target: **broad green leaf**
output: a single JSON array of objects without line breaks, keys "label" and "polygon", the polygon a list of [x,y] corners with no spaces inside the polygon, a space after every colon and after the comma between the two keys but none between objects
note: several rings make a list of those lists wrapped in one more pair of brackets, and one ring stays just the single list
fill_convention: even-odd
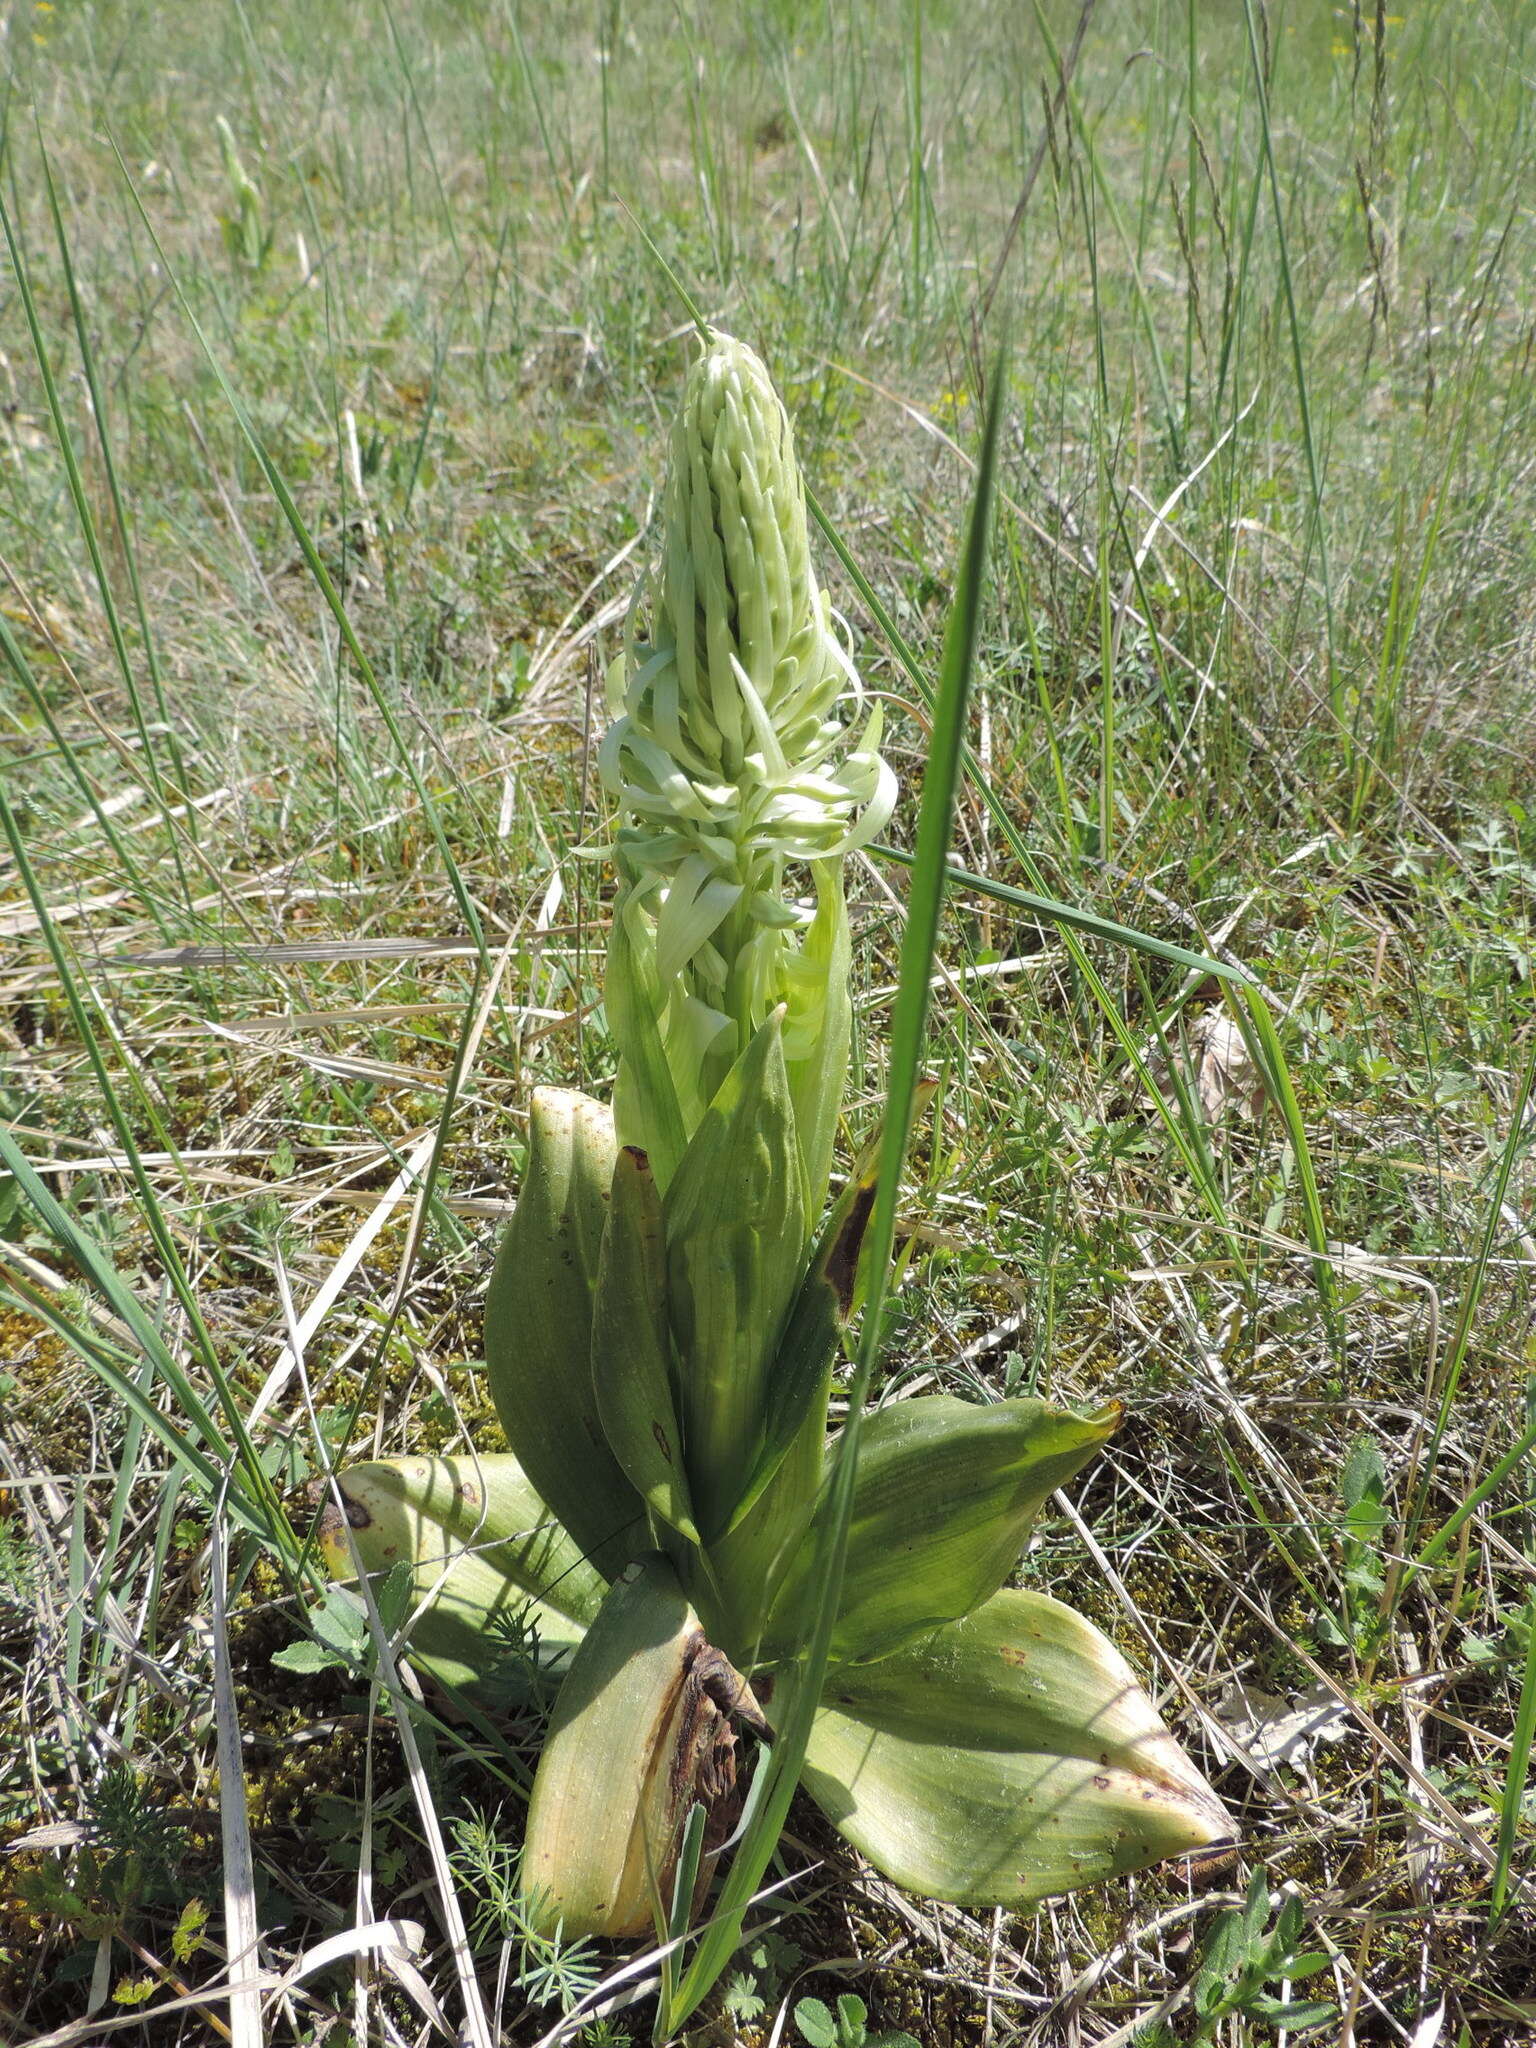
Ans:
[{"label": "broad green leaf", "polygon": [[606,1585],[508,1453],[478,1458],[407,1458],[356,1465],[338,1475],[352,1541],[331,1504],[319,1532],[321,1555],[334,1578],[353,1577],[353,1544],[367,1573],[386,1575],[404,1560],[413,1567],[413,1605],[430,1597],[430,1604],[412,1624],[408,1639],[413,1657],[442,1680],[469,1693],[493,1694],[509,1666],[509,1653],[521,1644],[542,1666],[558,1670],[566,1662],[602,1603]]},{"label": "broad green leaf", "polygon": [[971,1907],[1019,1906],[1179,1855],[1197,1854],[1231,1837],[1231,1822],[1211,1792],[1112,1762],[1021,1747],[984,1747],[894,1733],[851,1715],[825,1707],[818,1715],[806,1753],[803,1783],[848,1840],[888,1877],[908,1890]]},{"label": "broad green leaf", "polygon": [[1032,1589],[1004,1589],[963,1619],[950,1623],[881,1659],[829,1671],[822,1702],[893,1736],[963,1748],[1051,1755],[1134,1772],[1149,1782],[1178,1787],[1197,1797],[1214,1797],[1177,1740],[1170,1734],[1125,1657],[1091,1622],[1064,1603]]},{"label": "broad green leaf", "polygon": [[528,1155],[519,1200],[502,1240],[487,1301],[485,1339],[488,1382],[510,1447],[536,1488],[587,1554],[611,1577],[648,1541],[642,1502],[612,1454],[600,1423],[591,1370],[593,1299],[617,1146],[608,1108],[575,1091],[541,1087],[532,1098]]},{"label": "broad green leaf", "polygon": [[693,1136],[664,1198],[668,1308],[675,1345],[679,1400],[694,1514],[706,1536],[727,1526],[753,1467],[761,1437],[770,1369],[806,1262],[807,1224],[803,1180],[782,1047],[782,1011],[771,1014],[732,1069]]},{"label": "broad green leaf", "polygon": [[372,1461],[347,1467],[337,1475],[354,1532],[371,1528],[380,1567],[408,1553],[401,1543],[400,1530],[417,1522],[439,1526],[446,1534],[490,1557],[529,1592],[583,1623],[593,1619],[606,1593],[606,1582],[544,1502],[513,1455],[500,1453],[477,1456],[424,1456]]},{"label": "broad green leaf", "polygon": [[712,1635],[735,1661],[751,1668],[761,1662],[765,1619],[805,1540],[824,1476],[826,1395],[822,1395],[819,1413],[813,1412],[739,1522],[709,1546],[705,1566],[708,1585],[690,1579],[696,1596],[709,1612]]},{"label": "broad green leaf", "polygon": [[[1048,1494],[1067,1482],[1119,1425],[1118,1404],[1081,1417],[1039,1399],[970,1404],[946,1395],[893,1402],[865,1423],[833,1649],[837,1663],[881,1656],[925,1631],[970,1612],[999,1588],[1018,1560],[1033,1521]],[[778,1599],[763,1654],[786,1655],[800,1642],[817,1596],[808,1543]]]},{"label": "broad green leaf", "polygon": [[778,1590],[794,1566],[807,1535],[821,1486],[827,1440],[825,1390],[769,1479],[739,1522],[709,1546],[709,1596],[698,1586],[700,1602],[708,1601],[715,1638],[736,1662],[751,1667],[763,1661],[764,1630]]},{"label": "broad green leaf", "polygon": [[875,1172],[872,1166],[849,1181],[826,1228],[798,1294],[773,1365],[766,1396],[763,1444],[731,1525],[742,1519],[778,1470],[790,1447],[810,1424],[816,1428],[818,1443],[824,1438],[832,1362],[852,1304],[859,1257],[874,1197]]},{"label": "broad green leaf", "polygon": [[969,1905],[1020,1904],[1176,1855],[1197,1853],[1232,1837],[1233,1825],[1214,1793],[1165,1726],[1125,1658],[1088,1620],[1049,1596],[1031,1591],[1002,1591],[965,1619],[947,1625],[885,1658],[829,1673],[805,1771],[805,1784],[846,1836],[887,1875],[914,1889]]},{"label": "broad green leaf", "polygon": [[273,1665],[301,1677],[310,1677],[333,1666],[336,1660],[332,1653],[317,1643],[306,1639],[301,1639],[272,1653],[270,1661]]},{"label": "broad green leaf", "polygon": [[[878,1133],[861,1154],[829,1217],[796,1300],[770,1376],[762,1447],[729,1531],[716,1547],[714,1564],[720,1584],[750,1589],[733,1637],[739,1655],[755,1660],[762,1646],[763,1625],[805,1535],[823,1475],[826,1417],[839,1334],[861,1297],[861,1253],[873,1205],[881,1140]],[[918,1105],[926,1104],[936,1085],[925,1081],[915,1090]]]},{"label": "broad green leaf", "polygon": [[664,1919],[690,1816],[697,1803],[712,1807],[731,1793],[733,1737],[721,1701],[729,1696],[755,1725],[762,1725],[747,1685],[710,1650],[698,1619],[666,1558],[651,1555],[632,1566],[611,1588],[562,1686],[535,1778],[520,1875],[529,1922],[541,1932],[619,1937],[645,1933]]},{"label": "broad green leaf", "polygon": [[624,1146],[617,1156],[597,1277],[592,1334],[591,1369],[600,1420],[613,1453],[648,1507],[696,1544],[680,1430],[673,1401],[671,1343],[666,1304],[666,1256],[661,1201],[647,1157],[638,1147]]},{"label": "broad green leaf", "polygon": [[809,2048],[838,2048],[838,2027],[832,2011],[822,2000],[812,1997],[799,1999],[795,2008],[796,2023]]}]

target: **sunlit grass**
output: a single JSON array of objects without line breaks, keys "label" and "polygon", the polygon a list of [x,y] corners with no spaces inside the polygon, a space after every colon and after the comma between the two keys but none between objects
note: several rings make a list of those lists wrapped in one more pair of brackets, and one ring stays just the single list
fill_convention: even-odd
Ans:
[{"label": "sunlit grass", "polygon": [[[1026,1567],[1118,1632],[1243,1817],[1247,1856],[1298,1887],[1329,1970],[1305,1990],[1411,2030],[1434,2006],[1489,2039],[1528,1992],[1532,1572],[1529,1126],[1536,389],[1531,370],[1533,7],[1467,0],[1385,10],[1139,4],[1082,18],[1077,6],[719,11],[374,5],[28,10],[7,39],[4,537],[0,542],[0,1253],[0,1822],[94,1828],[5,1861],[0,2007],[7,2039],[82,2018],[92,1984],[217,1985],[223,1962],[171,1942],[190,1900],[223,1930],[207,1577],[222,1516],[259,1913],[274,1962],[392,1908],[430,1871],[409,1775],[363,1678],[272,1665],[300,1636],[307,1481],[339,1457],[485,1439],[479,1322],[495,1227],[517,1183],[529,1085],[612,1077],[598,988],[608,890],[592,747],[685,357],[687,320],[616,202],[632,208],[701,305],[771,362],[829,528],[819,559],[891,718],[909,852],[988,372],[1005,322],[1012,342],[992,549],[928,1045],[939,1088],[900,1194],[889,1386],[1127,1399],[1133,1419],[1077,1507],[1104,1568],[1064,1518],[1046,1523]],[[1110,2034],[1187,1983],[1208,1908],[1148,1881],[995,1930],[946,1911],[920,1930],[865,1890],[861,1936],[871,2007],[926,2039],[992,2003],[995,2039],[1059,2040],[1069,2019]],[[886,1095],[907,869],[878,852],[854,879],[860,1040],[844,1167]],[[446,1825],[495,1805],[512,1846],[529,1727],[429,1733],[417,1773]],[[1305,1768],[1233,1747],[1232,1683],[1288,1706],[1320,1685],[1346,1711]],[[583,1969],[517,1947],[481,1959],[511,2039],[538,2040]],[[782,1898],[812,1903],[789,1931],[807,1962],[846,1953],[856,1878],[835,1860]],[[1380,1457],[1384,1521],[1366,1550],[1340,1475],[1362,1440]],[[380,2017],[332,1972],[293,2038]],[[1247,1034],[1258,1081],[1200,1066],[1214,1016]],[[765,1962],[762,2018],[807,1987]],[[421,1965],[445,2003],[459,1995],[431,1932]],[[1226,2038],[1273,2038],[1240,2008]]]}]

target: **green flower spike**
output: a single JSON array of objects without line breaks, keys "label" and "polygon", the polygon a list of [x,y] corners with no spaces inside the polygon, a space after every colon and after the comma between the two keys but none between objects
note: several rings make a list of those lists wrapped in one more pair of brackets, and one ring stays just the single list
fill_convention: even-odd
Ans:
[{"label": "green flower spike", "polygon": [[[691,372],[672,432],[661,557],[635,593],[622,656],[608,678],[615,717],[599,749],[599,770],[622,815],[613,850],[623,881],[609,980],[609,1017],[622,1054],[615,1098],[620,1140],[643,1145],[664,1181],[730,1068],[778,1004],[786,1004],[785,1045],[812,1210],[820,1211],[847,1059],[847,941],[840,875],[842,857],[882,829],[895,806],[896,780],[880,755],[881,713],[876,705],[856,734],[838,713],[845,700],[858,712],[863,692],[811,563],[804,496],[787,417],[759,359],[741,343],[717,333]],[[655,1069],[669,1070],[676,1113],[658,1144]],[[818,898],[814,914],[786,891],[790,866],[810,866]]]}]

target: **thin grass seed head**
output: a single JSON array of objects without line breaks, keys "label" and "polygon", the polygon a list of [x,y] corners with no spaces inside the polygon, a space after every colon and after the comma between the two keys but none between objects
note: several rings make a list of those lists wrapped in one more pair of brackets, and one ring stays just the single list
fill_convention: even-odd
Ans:
[{"label": "thin grass seed head", "polygon": [[642,910],[658,978],[669,1066],[703,1073],[703,1102],[776,1005],[790,1000],[790,1031],[805,1008],[792,1001],[802,939],[813,917],[788,891],[787,870],[802,863],[822,869],[879,832],[895,805],[895,779],[880,754],[881,717],[876,706],[856,734],[838,712],[843,700],[861,701],[861,687],[811,563],[804,494],[788,419],[759,358],[739,340],[715,332],[690,374],[671,438],[660,557],[638,587],[609,687],[615,718],[600,747],[599,772],[621,811],[614,847],[631,913]]}]

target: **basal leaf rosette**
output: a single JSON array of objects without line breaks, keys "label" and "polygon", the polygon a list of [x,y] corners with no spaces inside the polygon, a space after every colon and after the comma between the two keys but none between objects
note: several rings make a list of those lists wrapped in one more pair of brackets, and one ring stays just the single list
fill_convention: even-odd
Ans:
[{"label": "basal leaf rosette", "polygon": [[[1125,1657],[1090,1621],[1045,1592],[1005,1585],[1044,1501],[1088,1460],[1120,1421],[1114,1407],[1080,1415],[1037,1399],[976,1405],[937,1395],[895,1402],[872,1417],[857,1481],[846,1574],[829,1667],[801,1781],[846,1839],[884,1875],[912,1891],[972,1907],[1019,1907],[1167,1859],[1224,1860],[1234,1835],[1229,1815],[1160,1716]],[[463,1460],[407,1460],[345,1474],[343,1491],[365,1566],[383,1572],[406,1556],[446,1610],[433,1633],[432,1606],[418,1623],[422,1661],[460,1685],[474,1675],[474,1602],[487,1603],[480,1659],[494,1669],[497,1619],[521,1601],[550,1626],[562,1683],[551,1740],[540,1762],[530,1821],[525,1907],[536,1924],[570,1934],[639,1934],[668,1906],[690,1808],[704,1808],[707,1843],[723,1840],[736,1809],[735,1728],[768,1734],[777,1672],[794,1664],[805,1588],[793,1575],[755,1652],[716,1648],[670,1557],[640,1555],[601,1598],[511,1459],[489,1458],[473,1469]]]}]

